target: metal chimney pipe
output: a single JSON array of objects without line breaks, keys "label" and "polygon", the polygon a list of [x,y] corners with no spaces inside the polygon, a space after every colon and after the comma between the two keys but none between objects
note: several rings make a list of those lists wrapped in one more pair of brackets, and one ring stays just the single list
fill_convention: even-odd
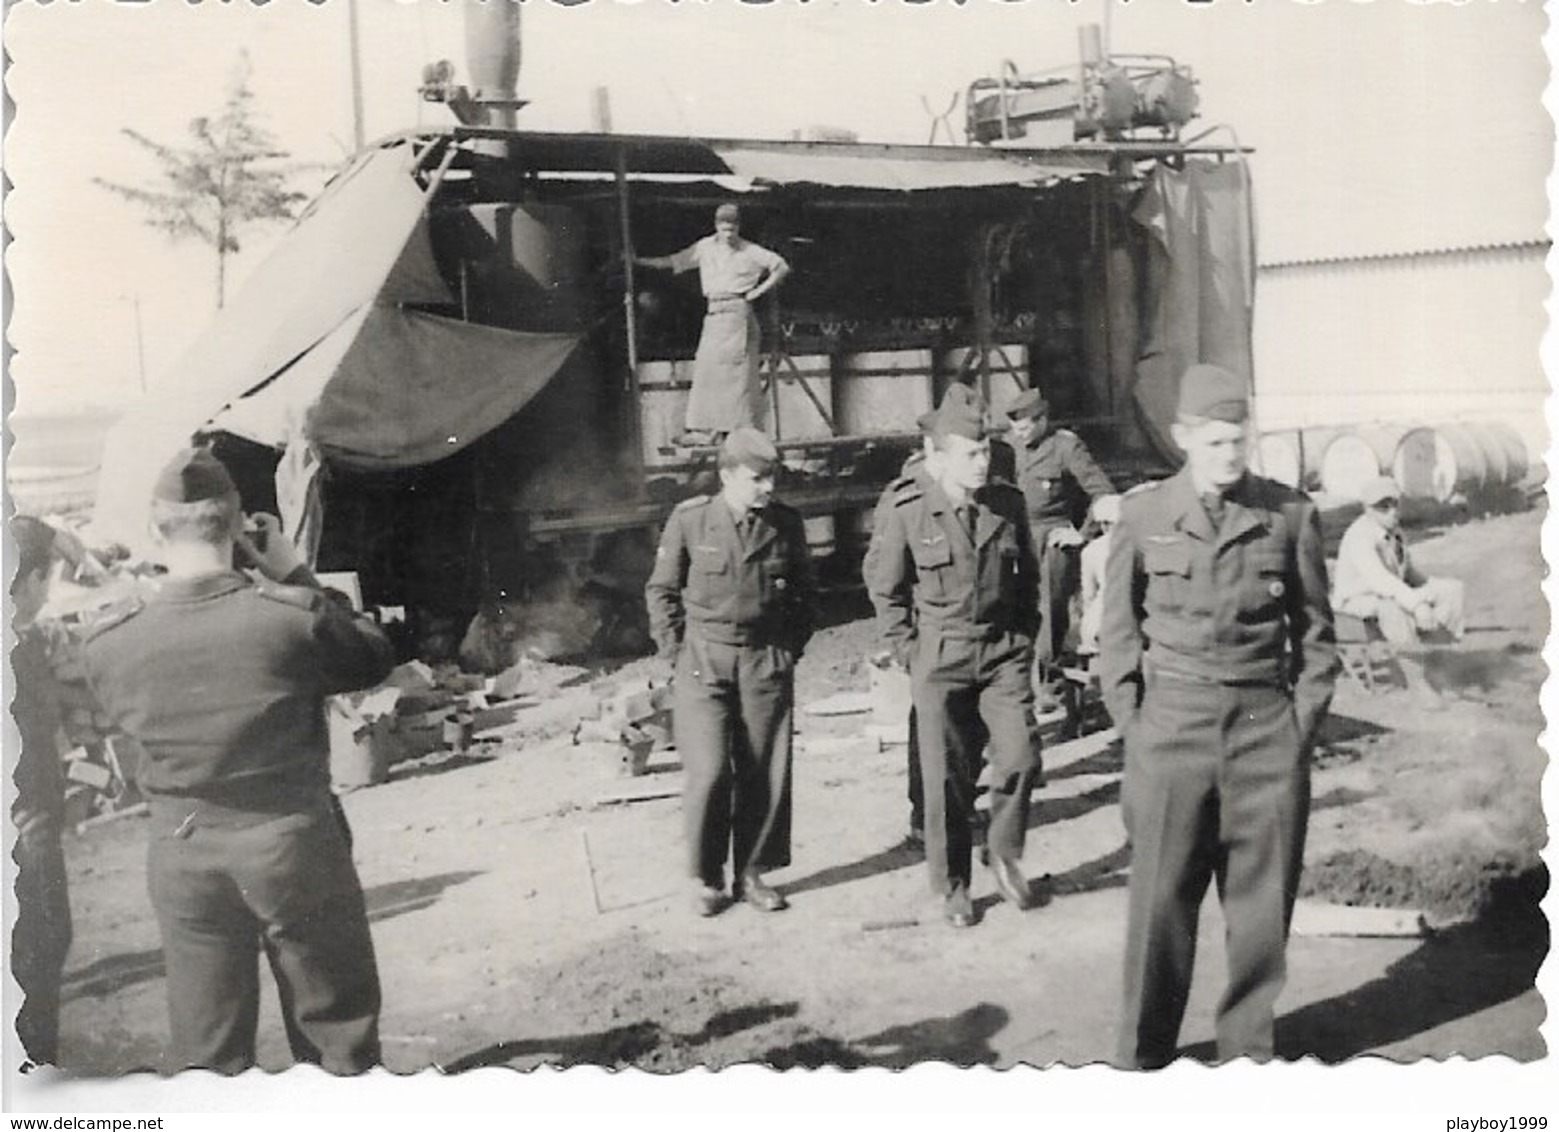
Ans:
[{"label": "metal chimney pipe", "polygon": [[[521,63],[520,6],[517,0],[467,0],[464,12],[464,28],[468,71],[473,97],[478,100],[503,100],[513,103],[517,98],[517,80]],[[516,123],[516,106],[492,106],[491,125],[512,130]]]}]

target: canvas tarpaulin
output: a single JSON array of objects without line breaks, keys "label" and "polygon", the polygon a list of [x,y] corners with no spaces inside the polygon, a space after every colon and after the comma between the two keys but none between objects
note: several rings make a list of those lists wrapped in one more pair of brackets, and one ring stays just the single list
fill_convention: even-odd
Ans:
[{"label": "canvas tarpaulin", "polygon": [[1157,297],[1148,314],[1147,338],[1138,362],[1133,397],[1145,429],[1164,454],[1179,455],[1168,428],[1174,419],[1180,377],[1189,366],[1199,362],[1219,365],[1242,377],[1251,389],[1253,380],[1251,335],[1255,274],[1255,256],[1246,168],[1240,163],[1191,160],[1182,171],[1159,164],[1145,188],[1132,217],[1150,233],[1147,294]]},{"label": "canvas tarpaulin", "polygon": [[371,471],[424,465],[452,455],[514,415],[550,382],[579,341],[579,335],[517,332],[371,303],[266,387],[215,417],[214,426],[276,448],[287,443],[288,415],[299,405],[309,406],[304,433],[329,464]]},{"label": "canvas tarpaulin", "polygon": [[375,299],[383,303],[444,302],[451,298],[435,267],[425,227],[423,194],[412,174],[415,159],[410,144],[399,144],[366,153],[331,183],[157,385],[152,396],[121,419],[107,437],[93,523],[96,538],[143,544],[149,492],[159,470],[171,455],[226,405],[266,382]]}]

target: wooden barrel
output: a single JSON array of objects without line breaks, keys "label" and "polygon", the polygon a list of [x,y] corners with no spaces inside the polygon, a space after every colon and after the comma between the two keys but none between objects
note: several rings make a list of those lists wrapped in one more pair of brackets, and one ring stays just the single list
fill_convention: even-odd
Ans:
[{"label": "wooden barrel", "polygon": [[[1016,397],[1030,386],[1029,350],[1026,345],[1018,343],[1004,343],[991,346],[985,358],[989,376],[987,397],[992,418],[1004,421],[1006,409]],[[979,352],[973,345],[948,348],[937,359],[936,401],[939,403],[948,386],[957,381],[977,383]]]},{"label": "wooden barrel", "polygon": [[1527,474],[1527,461],[1525,446],[1516,430],[1499,422],[1466,422],[1463,427],[1473,436],[1484,453],[1487,465],[1486,489],[1517,485]]},{"label": "wooden barrel", "polygon": [[1313,490],[1319,487],[1322,460],[1327,447],[1343,430],[1335,426],[1309,426],[1299,430],[1297,436],[1297,446],[1300,464],[1301,486],[1306,490]]},{"label": "wooden barrel", "polygon": [[1297,429],[1264,433],[1258,438],[1256,450],[1256,464],[1260,474],[1291,487],[1300,487],[1302,483],[1302,469],[1299,444],[1300,438]]},{"label": "wooden barrel", "polygon": [[640,392],[640,418],[643,458],[647,468],[680,463],[686,456],[662,450],[674,448],[673,440],[683,432],[694,363],[690,360],[674,361],[643,361],[638,365],[638,381]]},{"label": "wooden barrel", "polygon": [[1327,446],[1321,460],[1320,487],[1329,494],[1356,500],[1369,479],[1391,472],[1398,445],[1406,430],[1403,426],[1370,424],[1340,433]]},{"label": "wooden barrel", "polygon": [[1483,446],[1465,426],[1458,424],[1449,424],[1435,427],[1435,466],[1432,498],[1445,502],[1474,495],[1486,488],[1488,477],[1488,465]]},{"label": "wooden barrel", "polygon": [[[794,440],[828,438],[832,433],[823,413],[834,414],[831,358],[827,355],[797,355],[781,361],[776,369],[768,373],[769,380],[777,383],[777,390],[765,398],[761,425],[779,439]],[[778,424],[771,421],[776,397],[778,406]]]},{"label": "wooden barrel", "polygon": [[831,515],[805,517],[803,521],[808,550],[811,557],[815,559],[826,558],[836,551],[836,533],[835,520]]},{"label": "wooden barrel", "polygon": [[875,435],[918,432],[918,417],[932,408],[932,352],[928,349],[864,352],[845,356],[834,381],[835,421],[839,435]]},{"label": "wooden barrel", "polygon": [[1389,470],[1405,497],[1429,499],[1435,498],[1435,471],[1437,463],[1435,430],[1428,427],[1416,426],[1405,431],[1398,443]]}]

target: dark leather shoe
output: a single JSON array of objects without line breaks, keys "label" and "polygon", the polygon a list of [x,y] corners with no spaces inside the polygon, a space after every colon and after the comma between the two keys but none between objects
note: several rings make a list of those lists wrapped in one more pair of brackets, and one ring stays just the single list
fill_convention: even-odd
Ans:
[{"label": "dark leather shoe", "polygon": [[976,923],[972,902],[967,888],[958,888],[944,898],[942,912],[944,920],[954,928],[970,928]]},{"label": "dark leather shoe", "polygon": [[691,907],[698,916],[705,918],[715,916],[727,906],[727,897],[721,889],[707,885],[699,885],[691,891]]},{"label": "dark leather shoe", "polygon": [[989,865],[998,891],[1004,899],[1011,903],[1021,911],[1030,909],[1034,904],[1029,884],[1018,865],[1014,861],[992,854]]},{"label": "dark leather shoe", "polygon": [[777,912],[788,908],[788,902],[782,894],[765,883],[757,875],[749,875],[742,879],[740,897],[753,907],[765,912]]}]

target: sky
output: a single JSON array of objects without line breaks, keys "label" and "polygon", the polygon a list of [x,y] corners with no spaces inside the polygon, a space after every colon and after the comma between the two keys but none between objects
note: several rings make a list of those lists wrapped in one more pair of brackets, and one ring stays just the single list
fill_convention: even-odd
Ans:
[{"label": "sky", "polygon": [[[242,50],[250,58],[261,121],[297,160],[334,166],[353,149],[346,0],[299,0],[120,3],[110,0],[10,3],[3,30],[15,116],[4,143],[13,315],[9,327],[18,412],[120,405],[156,384],[214,308],[214,252],[195,242],[173,244],[92,178],[136,184],[155,177],[156,164],[120,132],[128,126],[160,141],[179,142],[190,118],[219,109]],[[1546,81],[1543,8],[1533,0],[1414,3],[1407,0],[1114,0],[1107,17],[1114,52],[1168,54],[1194,68],[1204,111],[1194,129],[1225,125],[1253,149],[1260,248],[1264,260],[1538,238],[1543,232],[1552,129],[1539,101]],[[1004,59],[1031,70],[1074,61],[1079,24],[1105,22],[1107,0],[908,5],[887,0],[781,0],[768,4],[600,0],[572,7],[532,1],[523,9],[520,125],[538,129],[590,129],[592,89],[607,86],[616,131],[765,137],[820,123],[854,129],[866,140],[925,142],[936,111],[975,78],[997,74]],[[366,137],[452,121],[445,107],[420,101],[416,90],[423,63],[448,57],[464,72],[461,4],[444,0],[359,0]],[[229,295],[283,230],[253,229],[229,271]],[[323,173],[297,181],[311,192]]]}]

